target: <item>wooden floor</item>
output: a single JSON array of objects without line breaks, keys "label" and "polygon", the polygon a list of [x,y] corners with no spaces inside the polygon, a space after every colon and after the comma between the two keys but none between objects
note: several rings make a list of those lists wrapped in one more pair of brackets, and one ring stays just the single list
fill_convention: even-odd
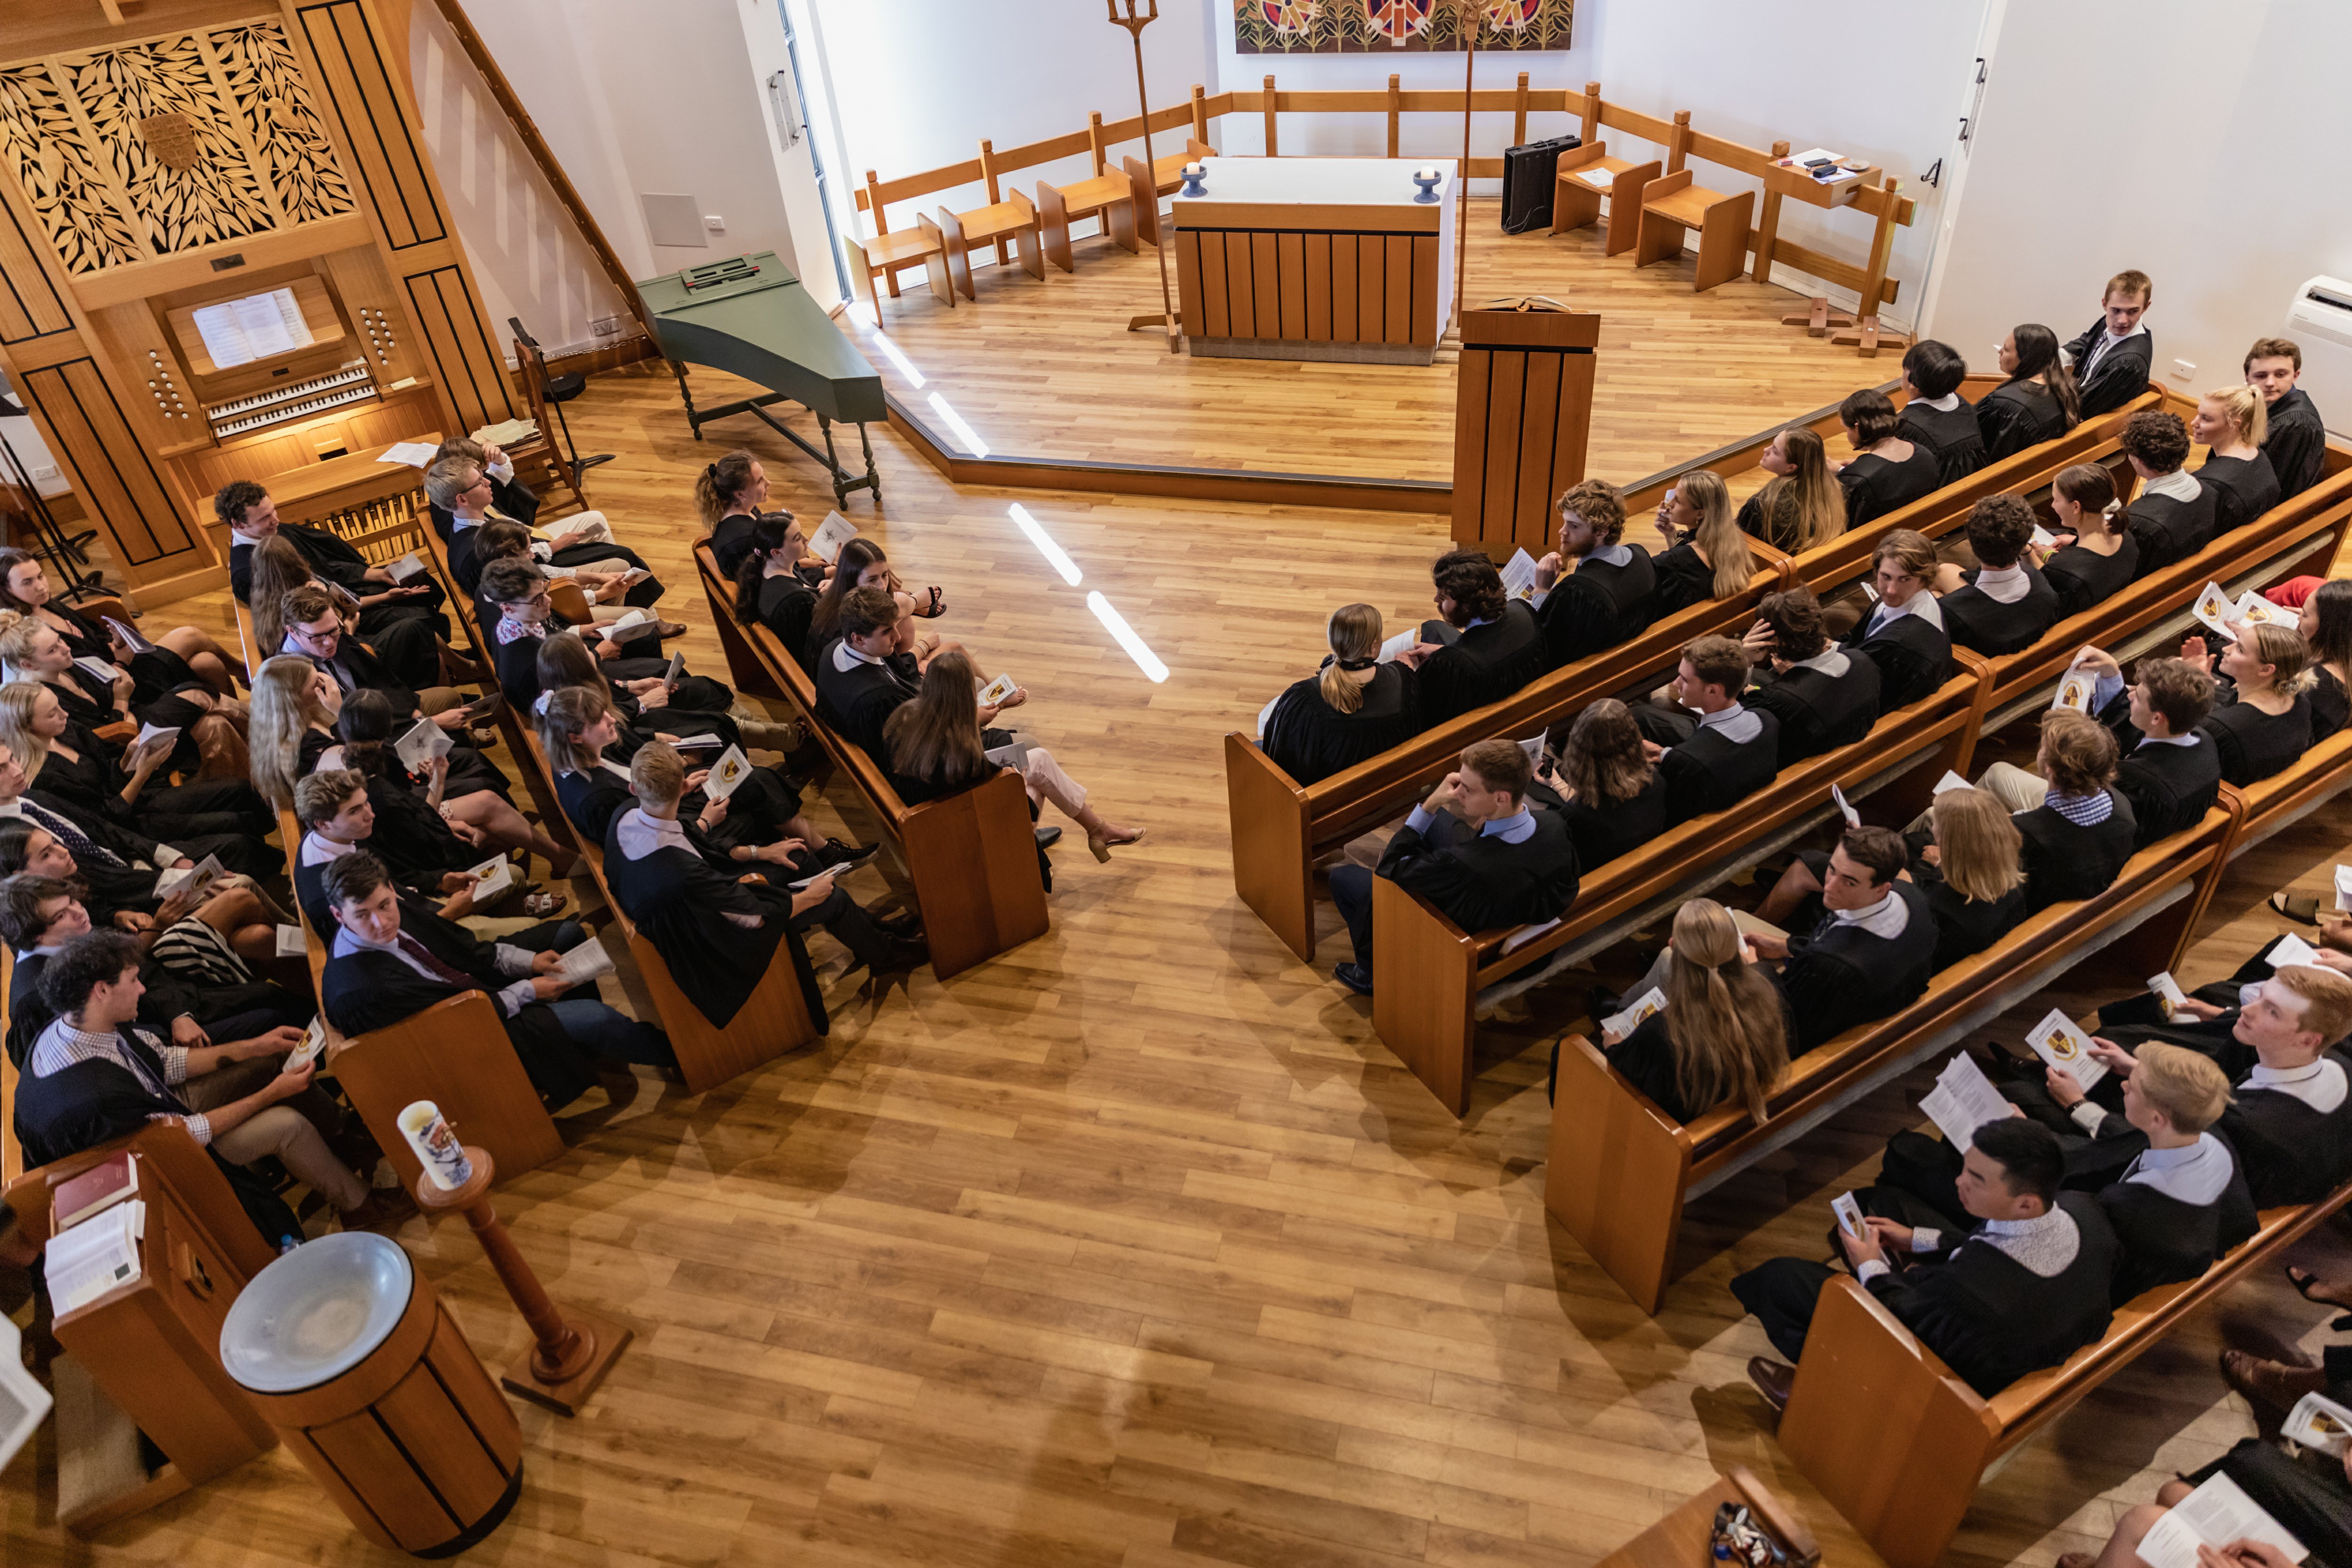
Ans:
[{"label": "wooden floor", "polygon": [[[950,489],[886,431],[876,433],[889,507],[849,506],[911,582],[947,588],[947,630],[1031,689],[1024,719],[1115,819],[1150,826],[1150,840],[1097,867],[1072,837],[1056,853],[1052,934],[941,985],[927,972],[868,996],[821,936],[835,1024],[825,1044],[697,1099],[646,1079],[634,1101],[563,1117],[566,1155],[500,1191],[499,1209],[557,1298],[628,1321],[640,1336],[580,1419],[522,1408],[529,1476],[513,1517],[467,1560],[520,1566],[759,1563],[1086,1568],[1509,1568],[1590,1563],[1737,1461],[1786,1489],[1842,1565],[1875,1562],[1781,1457],[1741,1365],[1767,1344],[1725,1289],[1735,1271],[1780,1252],[1821,1253],[1832,1194],[1869,1178],[1883,1137],[1916,1116],[1916,1084],[1881,1093],[1695,1209],[1664,1315],[1644,1319],[1541,1210],[1545,1047],[1583,1009],[1575,987],[1557,986],[1485,1033],[1473,1112],[1457,1125],[1376,1040],[1360,1000],[1298,964],[1233,893],[1219,745],[1281,685],[1313,668],[1328,607],[1361,596],[1398,612],[1423,605],[1436,519]],[[2253,1428],[2212,1367],[2223,1324],[2209,1316],[2117,1378],[1989,1483],[1951,1561],[2037,1565],[2102,1539],[2116,1512]],[[72,1563],[385,1567],[281,1450],[79,1547],[57,1530],[48,1437],[0,1483],[10,1568]],[[643,367],[594,381],[570,419],[584,448],[621,454],[593,474],[593,496],[702,622],[688,564],[690,477],[722,447],[689,437],[668,376]],[[2336,807],[2252,855],[2183,979],[2215,978],[2280,922],[2246,910],[2282,881],[2321,889],[2352,828]],[[493,1366],[523,1347],[524,1331],[461,1224],[400,1231]],[[1755,384],[1706,442],[1820,405],[1854,367],[1820,346],[1797,386]],[[2323,1319],[2273,1279],[2242,1290],[2230,1309],[2315,1344]],[[744,419],[785,503],[820,516],[829,500],[808,462]],[[1086,610],[1087,590],[1104,593],[1171,670],[1150,683]],[[1006,516],[1021,499],[1084,572],[1066,586]],[[222,620],[218,597],[157,611],[156,622]],[[978,321],[1026,283],[988,279]],[[702,669],[723,668],[707,626],[687,645]],[[1763,331],[1724,324],[1710,353]],[[863,898],[887,895],[872,868],[849,884]]]},{"label": "wooden floor", "polygon": [[[862,343],[888,389],[944,434],[926,398],[940,393],[998,455],[1443,480],[1451,473],[1456,365],[1450,342],[1429,367],[1172,357],[1159,329],[1125,331],[1129,317],[1160,309],[1157,262],[1095,237],[1076,241],[1076,271],[1032,279],[1016,266],[976,271],[977,300],[946,307],[910,272],[899,300],[882,300],[882,328],[926,381],[920,391],[868,340]],[[1589,467],[1593,474],[1628,481],[1751,434],[1771,418],[1817,408],[1898,374],[1899,353],[1864,360],[1779,322],[1795,302],[1786,289],[1740,279],[1701,295],[1692,289],[1693,260],[1634,268],[1629,254],[1605,259],[1603,226],[1561,234],[1501,235],[1492,199],[1470,203],[1465,307],[1535,293],[1601,316]]]}]

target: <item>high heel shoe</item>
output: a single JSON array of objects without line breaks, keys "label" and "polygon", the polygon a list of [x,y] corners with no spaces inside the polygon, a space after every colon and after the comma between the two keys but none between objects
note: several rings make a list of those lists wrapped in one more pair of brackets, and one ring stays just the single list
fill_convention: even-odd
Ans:
[{"label": "high heel shoe", "polygon": [[1122,847],[1141,842],[1148,829],[1138,829],[1130,836],[1116,839],[1098,834],[1088,834],[1087,847],[1098,862],[1108,862],[1110,858],[1110,848],[1116,845]]}]

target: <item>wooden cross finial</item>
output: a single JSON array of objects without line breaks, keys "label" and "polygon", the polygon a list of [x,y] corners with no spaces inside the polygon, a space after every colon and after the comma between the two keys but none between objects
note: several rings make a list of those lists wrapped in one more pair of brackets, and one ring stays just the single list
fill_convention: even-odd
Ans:
[{"label": "wooden cross finial", "polygon": [[[1109,21],[1129,31],[1139,42],[1140,31],[1151,22],[1158,19],[1158,0],[1145,0],[1149,6],[1148,12],[1138,15],[1138,0],[1107,0]],[[1119,13],[1123,3],[1126,15]]]}]

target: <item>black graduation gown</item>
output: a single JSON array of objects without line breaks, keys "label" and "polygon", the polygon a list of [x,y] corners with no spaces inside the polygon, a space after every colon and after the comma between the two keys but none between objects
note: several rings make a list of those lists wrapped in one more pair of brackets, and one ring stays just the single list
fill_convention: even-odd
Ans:
[{"label": "black graduation gown", "polygon": [[1649,554],[1641,546],[1629,544],[1630,559],[1621,567],[1587,556],[1574,572],[1559,580],[1534,613],[1542,630],[1548,667],[1557,668],[1623,643],[1645,629],[1655,614],[1655,576]]},{"label": "black graduation gown", "polygon": [[2136,849],[2137,829],[2128,800],[2110,787],[2106,792],[2114,808],[2105,821],[2087,826],[2073,824],[2048,804],[2011,817],[2022,838],[2021,863],[2026,875],[2027,913],[2036,912],[2056,901],[2093,898],[2107,889]]},{"label": "black graduation gown", "polygon": [[1664,833],[1667,824],[1667,785],[1664,776],[1654,771],[1643,789],[1627,800],[1601,805],[1582,799],[1562,800],[1555,791],[1539,781],[1530,784],[1529,799],[1554,811],[1566,825],[1576,849],[1580,868],[1589,869],[1609,862]]},{"label": "black graduation gown", "polygon": [[[369,583],[366,578],[369,563],[355,548],[331,531],[308,524],[280,522],[278,535],[295,546],[316,576],[363,598],[382,592],[386,584]],[[428,588],[426,595],[371,606],[365,613],[372,625],[381,626],[402,620],[419,620],[429,624],[439,637],[448,639],[453,634],[445,611],[445,596],[436,577],[430,573],[406,585]],[[229,563],[231,589],[237,599],[250,604],[252,546],[232,533]]]},{"label": "black graduation gown", "polygon": [[1952,675],[1951,641],[1944,630],[1913,613],[1893,616],[1875,631],[1869,629],[1874,610],[1853,626],[1839,644],[1847,650],[1864,653],[1881,672],[1880,708],[1884,713],[1923,700],[1941,689]]},{"label": "black graduation gown", "polygon": [[[2311,1552],[2305,1563],[2312,1568],[2338,1568],[2352,1563],[2352,1480],[2347,1480],[2343,1463],[2324,1455],[2307,1454],[2299,1461],[2257,1436],[2241,1439],[2228,1454],[2182,1479],[2196,1487],[2218,1474],[2226,1474],[2258,1505]],[[2340,1398],[2342,1389],[2329,1391]]]},{"label": "black graduation gown", "polygon": [[[80,753],[73,760],[52,749],[37,777],[46,795],[79,806],[82,810],[167,837],[177,847],[188,848],[193,836],[258,838],[275,827],[275,816],[250,784],[241,779],[201,779],[173,786],[152,779],[132,802],[126,803],[120,793],[129,780],[110,747],[80,724],[69,723],[60,740]],[[268,875],[277,858],[263,846],[223,855],[224,864],[249,875]]]},{"label": "black graduation gown", "polygon": [[2058,598],[2061,619],[2081,614],[2118,592],[2141,574],[2138,542],[2126,531],[2113,554],[2104,554],[2072,544],[2053,552],[2038,570]]},{"label": "black graduation gown", "polygon": [[2266,433],[2261,450],[2271,464],[2282,500],[2290,500],[2318,482],[2324,475],[2325,426],[2308,395],[2298,386],[2267,406]]},{"label": "black graduation gown", "polygon": [[1770,711],[1753,710],[1763,722],[1757,735],[1747,742],[1733,742],[1718,729],[1701,727],[1687,740],[1667,749],[1657,765],[1666,787],[1666,816],[1673,825],[1732,807],[1771,783],[1780,769],[1778,720]]},{"label": "black graduation gown", "polygon": [[1712,602],[1714,595],[1714,570],[1700,555],[1692,541],[1686,539],[1650,560],[1654,582],[1654,603],[1655,616],[1661,617],[1699,604]]},{"label": "black graduation gown", "polygon": [[757,619],[777,637],[782,647],[805,669],[809,669],[807,644],[810,626],[818,595],[795,575],[788,574],[762,578],[757,595]]},{"label": "black graduation gown", "polygon": [[1915,442],[1912,456],[1901,462],[1866,452],[1849,462],[1836,476],[1846,496],[1847,525],[1850,530],[1889,514],[1941,489],[1944,482],[1939,454],[1930,446]]},{"label": "black graduation gown", "polygon": [[2008,604],[1993,599],[1976,585],[1979,572],[1964,573],[1965,586],[1942,596],[1939,605],[1949,642],[1988,656],[2012,654],[2029,647],[2056,623],[2062,612],[2058,595],[2036,569],[2024,565],[2030,587],[2024,596]]},{"label": "black graduation gown", "polygon": [[2153,336],[2145,330],[2106,348],[2093,366],[2090,360],[2107,332],[2104,315],[2088,329],[2064,347],[2078,383],[2078,397],[2083,417],[2089,418],[2113,412],[2147,390],[2153,353]]},{"label": "black graduation gown", "polygon": [[[714,1027],[727,1026],[765,975],[780,940],[787,942],[811,1018],[820,1035],[829,1027],[824,999],[800,937],[787,929],[792,895],[780,885],[751,885],[720,874],[689,850],[666,847],[634,861],[621,850],[617,837],[625,814],[616,814],[606,833],[604,873],[611,893],[641,932],[652,941],[677,985]],[[730,911],[763,917],[761,926],[747,929],[724,918]]]},{"label": "black graduation gown", "polygon": [[2197,733],[2214,748],[2221,776],[2225,782],[2241,788],[2282,771],[2295,763],[2312,745],[2311,709],[2307,697],[2299,693],[2286,713],[2274,716],[2237,700],[2235,684],[2226,679],[2217,681],[2215,710],[2198,727]]},{"label": "black graduation gown", "polygon": [[1534,923],[1559,918],[1573,904],[1579,886],[1579,864],[1566,826],[1550,813],[1534,812],[1535,833],[1517,845],[1475,833],[1449,816],[1433,823],[1426,837],[1407,823],[1392,837],[1379,863],[1378,872],[1428,900],[1465,932]]},{"label": "black graduation gown", "polygon": [[1937,973],[1980,952],[2000,939],[2023,920],[2027,913],[2027,889],[2022,883],[1997,900],[1966,900],[1951,888],[1937,868],[1914,863],[1913,877],[1926,895],[1927,907],[1936,925],[1937,943],[1931,963]]},{"label": "black graduation gown", "polygon": [[[460,992],[458,988],[419,973],[391,953],[366,950],[328,958],[320,980],[321,1005],[332,1026],[347,1037],[394,1026]],[[572,1040],[551,1008],[534,1001],[502,1021],[504,1030],[533,1087],[550,1109],[562,1109],[594,1084],[592,1055]],[[493,994],[513,982],[497,972],[488,944],[476,942],[457,927],[462,941],[411,926],[405,910],[402,927],[436,957],[469,977],[473,988]]]},{"label": "black graduation gown", "polygon": [[1548,670],[1548,645],[1544,630],[1528,604],[1516,600],[1508,602],[1500,619],[1464,631],[1456,643],[1438,648],[1423,660],[1416,673],[1423,728],[1430,728],[1511,696]]},{"label": "black graduation gown", "polygon": [[2121,1251],[2110,1298],[2119,1307],[2157,1286],[2198,1279],[2218,1258],[2253,1236],[2260,1221],[2242,1172],[2234,1169],[2230,1183],[2211,1204],[2191,1205],[2145,1184],[2118,1181],[2099,1191],[2098,1201],[2116,1236]]},{"label": "black graduation gown", "polygon": [[[133,679],[132,710],[145,719],[147,709],[181,690],[211,691],[209,684],[201,679],[180,654],[157,643],[144,650],[133,652],[125,667]],[[60,633],[74,657],[115,661],[109,633],[100,622],[66,603],[52,601],[43,610],[66,624]],[[151,721],[167,724],[186,722],[182,718],[156,718]],[[194,713],[203,711],[183,704],[170,711]]]},{"label": "black graduation gown", "polygon": [[1974,405],[1988,463],[2000,460],[2038,444],[2060,437],[2070,428],[2056,398],[2043,386],[2032,381],[2021,380],[2002,383]]},{"label": "black graduation gown", "polygon": [[434,887],[444,873],[467,870],[497,852],[469,846],[452,831],[445,818],[404,781],[379,775],[367,780],[366,792],[375,815],[368,847],[382,858],[394,879],[409,886]]},{"label": "black graduation gown", "polygon": [[2199,493],[2192,500],[2143,491],[2126,511],[2125,525],[2138,552],[2135,580],[2199,553],[2210,542],[2216,531],[2217,487],[2199,481]]},{"label": "black graduation gown", "polygon": [[1792,485],[1782,484],[1776,479],[1743,502],[1734,521],[1738,531],[1789,554],[1800,553],[1801,530],[1796,510],[1796,492]]},{"label": "black graduation gown", "polygon": [[731,579],[751,550],[751,533],[758,520],[756,513],[730,513],[715,523],[709,540],[714,558],[722,574]]},{"label": "black graduation gown", "polygon": [[1377,665],[1372,679],[1362,688],[1362,701],[1356,713],[1343,714],[1330,707],[1320,693],[1320,675],[1297,681],[1286,689],[1275,705],[1261,744],[1267,756],[1297,783],[1307,785],[1377,756],[1420,732],[1417,673],[1400,663]]},{"label": "black graduation gown", "polygon": [[1882,674],[1875,664],[1859,652],[1846,653],[1847,668],[1842,676],[1801,665],[1776,675],[1764,666],[1757,668],[1753,684],[1741,699],[1748,707],[1772,714],[1778,728],[1777,765],[1783,769],[1807,757],[1865,739],[1879,715]]},{"label": "black graduation gown", "polygon": [[2228,532],[2253,521],[2279,504],[2283,490],[2267,458],[2260,450],[2251,458],[2211,457],[2195,472],[2201,484],[2216,492],[2216,532]]},{"label": "black graduation gown", "polygon": [[2129,802],[2136,825],[2135,847],[2143,847],[2200,824],[2217,799],[2221,773],[2218,747],[2201,737],[2194,747],[2165,743],[2140,743],[2126,750],[2114,787]]},{"label": "black graduation gown", "polygon": [[2344,730],[2352,721],[2352,695],[2338,678],[2323,664],[2313,666],[2314,683],[2303,695],[2309,705],[2311,713],[2311,742],[2316,745]]},{"label": "black graduation gown", "polygon": [[1675,1074],[1671,1037],[1663,1010],[1643,1020],[1628,1037],[1606,1053],[1611,1066],[1678,1124],[1686,1124],[1713,1107],[1694,1106],[1683,1098]]},{"label": "black graduation gown", "polygon": [[1941,484],[1953,485],[1983,467],[1986,461],[1983,439],[1974,407],[1964,400],[1949,412],[1930,407],[1923,401],[1912,400],[1902,410],[1900,430],[1905,438],[1929,446],[1937,454]]},{"label": "black graduation gown", "polygon": [[1811,933],[1790,935],[1780,977],[1795,1020],[1795,1053],[1814,1048],[1853,1026],[1891,1016],[1923,994],[1931,975],[1938,935],[1925,894],[1914,884],[1897,879],[1891,887],[1910,910],[1905,930],[1890,940],[1826,914]]},{"label": "black graduation gown", "polygon": [[816,687],[819,717],[840,737],[862,747],[886,773],[892,765],[884,731],[889,715],[916,696],[916,689],[892,665],[855,662],[845,670],[835,668],[835,650],[840,640],[836,637],[825,645],[817,660]]},{"label": "black graduation gown", "polygon": [[[505,517],[527,527],[533,525],[541,502],[538,497],[517,478],[502,481],[485,471],[492,485],[492,509]],[[431,503],[428,499],[429,522],[445,545],[452,543],[457,534],[454,514],[446,509]]]},{"label": "black graduation gown", "polygon": [[[2352,1094],[2333,1111],[2322,1112],[2280,1089],[2252,1088],[2241,1073],[2233,1074],[2232,1101],[2214,1128],[2237,1149],[2252,1199],[2258,1208],[2312,1204],[2327,1195],[2352,1175]],[[2340,1048],[2328,1054],[2350,1074],[2352,1062]]]}]

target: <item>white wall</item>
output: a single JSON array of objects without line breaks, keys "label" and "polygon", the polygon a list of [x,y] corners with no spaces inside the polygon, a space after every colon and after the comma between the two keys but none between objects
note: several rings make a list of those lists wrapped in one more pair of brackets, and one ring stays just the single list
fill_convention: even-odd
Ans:
[{"label": "white wall", "polygon": [[[2352,112],[2340,81],[2343,60],[2352,56],[2352,10],[2336,0],[2235,0],[2226,7],[2173,0],[2010,0],[2002,18],[1972,165],[1957,209],[1929,330],[1977,363],[2013,324],[2038,320],[2071,338],[2095,317],[2104,279],[2127,266],[2151,274],[2157,379],[2191,393],[2240,381],[2242,353],[2254,338],[2280,331],[2293,289],[2314,273],[2352,276],[2352,214],[2338,162],[2352,143]],[[2198,366],[2188,380],[2172,374],[2176,358]],[[2110,85],[2084,91],[2087,71]],[[2339,426],[2352,411],[2332,410]]]}]

